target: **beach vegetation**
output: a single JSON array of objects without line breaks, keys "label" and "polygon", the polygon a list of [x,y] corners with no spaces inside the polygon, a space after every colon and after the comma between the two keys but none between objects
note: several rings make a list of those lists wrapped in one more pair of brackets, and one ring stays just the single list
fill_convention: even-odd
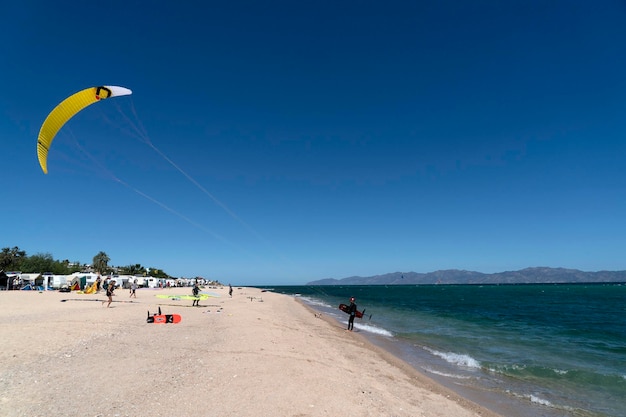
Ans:
[{"label": "beach vegetation", "polygon": [[69,259],[61,260],[56,259],[49,253],[39,253],[29,256],[25,251],[14,245],[14,247],[5,247],[0,250],[0,271],[19,271],[23,273],[50,273],[56,275],[70,275],[76,272],[91,272],[95,271],[101,275],[118,274],[137,276],[150,276],[156,278],[166,279],[172,277],[163,270],[159,268],[153,267],[147,268],[139,263],[132,264],[123,267],[109,266],[110,258],[104,251],[100,251],[97,255],[93,257],[92,265],[82,263],[78,261],[71,262]]},{"label": "beach vegetation", "polygon": [[80,271],[81,267],[80,263],[72,263],[67,260],[60,261],[54,259],[52,255],[48,253],[39,253],[29,256],[22,250],[17,247],[10,248],[6,247],[1,250],[0,255],[0,270],[9,271],[20,271],[24,273],[37,273],[48,272],[53,274],[66,275]]},{"label": "beach vegetation", "polygon": [[9,270],[20,270],[19,266],[22,260],[22,259],[26,257],[26,252],[20,249],[16,246],[12,248],[8,247],[2,248],[0,255],[0,270],[8,271]]},{"label": "beach vegetation", "polygon": [[170,276],[162,270],[157,268],[149,268],[150,272],[150,275],[157,278],[170,278]]},{"label": "beach vegetation", "polygon": [[23,258],[20,265],[20,270],[24,272],[50,272],[54,274],[63,273],[67,270],[59,261],[55,261],[51,254],[47,253],[39,253],[34,255]]},{"label": "beach vegetation", "polygon": [[137,276],[150,276],[156,278],[165,278],[163,279],[171,278],[171,276],[161,269],[156,268],[152,267],[147,268],[139,264],[133,264],[118,268],[119,273],[126,275]]},{"label": "beach vegetation", "polygon": [[147,275],[147,271],[145,267],[144,267],[140,264],[132,264],[130,265],[121,267],[120,269],[120,273],[125,275],[138,276],[145,276]]},{"label": "beach vegetation", "polygon": [[93,257],[92,265],[94,270],[100,274],[103,275],[110,272],[111,269],[108,264],[110,260],[110,258],[105,252],[101,251]]}]

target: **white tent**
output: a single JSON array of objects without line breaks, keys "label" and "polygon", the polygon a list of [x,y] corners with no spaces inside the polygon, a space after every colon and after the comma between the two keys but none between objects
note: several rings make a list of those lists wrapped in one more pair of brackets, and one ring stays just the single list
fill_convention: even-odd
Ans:
[{"label": "white tent", "polygon": [[26,285],[27,281],[34,284],[35,282],[41,275],[40,273],[24,273],[20,274],[20,276],[21,279]]}]

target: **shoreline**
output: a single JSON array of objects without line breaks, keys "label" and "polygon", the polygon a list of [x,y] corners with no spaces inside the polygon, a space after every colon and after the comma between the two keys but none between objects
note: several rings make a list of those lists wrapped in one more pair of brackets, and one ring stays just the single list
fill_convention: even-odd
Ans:
[{"label": "shoreline", "polygon": [[[315,310],[292,297],[249,287],[237,287],[230,299],[227,288],[209,289],[221,296],[200,301],[200,307],[191,307],[191,300],[166,300],[155,298],[156,294],[189,294],[192,289],[137,290],[137,299],[128,299],[128,291],[118,289],[111,308],[102,307],[103,295],[49,292],[0,292],[0,330],[0,414],[8,417],[53,415],[114,417],[197,416],[321,416],[342,414],[398,417],[411,416],[499,417],[495,413],[460,396],[420,373],[408,364],[356,333],[347,334],[332,317],[316,316]],[[164,314],[180,314],[183,320],[177,324],[146,324],[147,311],[155,312],[160,305]]]},{"label": "shoreline", "polygon": [[[383,361],[407,374],[412,381],[420,388],[426,389],[435,394],[443,396],[447,399],[455,402],[464,408],[482,416],[491,417],[502,417],[500,414],[461,395],[451,389],[429,377],[393,353],[392,351],[374,343],[365,335],[363,335],[358,332],[346,332],[346,334],[355,339],[355,342],[377,354]],[[321,313],[298,298],[294,298],[298,303],[314,314],[334,327],[339,327],[339,323],[335,318]],[[346,331],[343,327],[339,329]]]}]

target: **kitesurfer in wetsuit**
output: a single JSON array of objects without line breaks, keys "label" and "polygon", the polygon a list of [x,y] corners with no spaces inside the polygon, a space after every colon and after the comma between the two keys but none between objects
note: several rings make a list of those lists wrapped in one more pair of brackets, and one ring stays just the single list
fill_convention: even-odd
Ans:
[{"label": "kitesurfer in wetsuit", "polygon": [[348,313],[349,314],[348,329],[346,330],[352,331],[354,326],[354,319],[356,315],[357,310],[357,306],[355,303],[355,298],[353,297],[351,298],[350,299],[350,303]]}]

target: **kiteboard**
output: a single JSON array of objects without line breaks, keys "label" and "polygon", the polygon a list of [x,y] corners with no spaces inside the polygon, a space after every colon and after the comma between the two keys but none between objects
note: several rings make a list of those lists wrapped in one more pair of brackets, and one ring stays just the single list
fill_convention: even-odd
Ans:
[{"label": "kiteboard", "polygon": [[176,299],[181,300],[179,299],[188,300],[204,300],[209,298],[210,296],[207,294],[199,294],[198,296],[190,295],[173,295],[161,294],[157,294],[156,296],[157,298],[168,299],[172,299],[172,300]]},{"label": "kiteboard", "polygon": [[221,296],[219,294],[212,292],[201,292],[200,294],[201,296],[206,295],[208,297],[220,298]]},{"label": "kiteboard", "polygon": [[[338,308],[342,311],[348,314],[350,313],[350,309],[349,305],[344,304],[340,304]],[[356,313],[356,317],[359,318],[363,318],[364,312],[365,314],[365,308],[362,312],[357,310]]]},{"label": "kiteboard", "polygon": [[157,314],[150,315],[150,312],[148,311],[147,323],[163,324],[170,323],[179,323],[182,319],[181,315],[175,314],[167,314],[165,315],[161,313],[160,306]]}]

